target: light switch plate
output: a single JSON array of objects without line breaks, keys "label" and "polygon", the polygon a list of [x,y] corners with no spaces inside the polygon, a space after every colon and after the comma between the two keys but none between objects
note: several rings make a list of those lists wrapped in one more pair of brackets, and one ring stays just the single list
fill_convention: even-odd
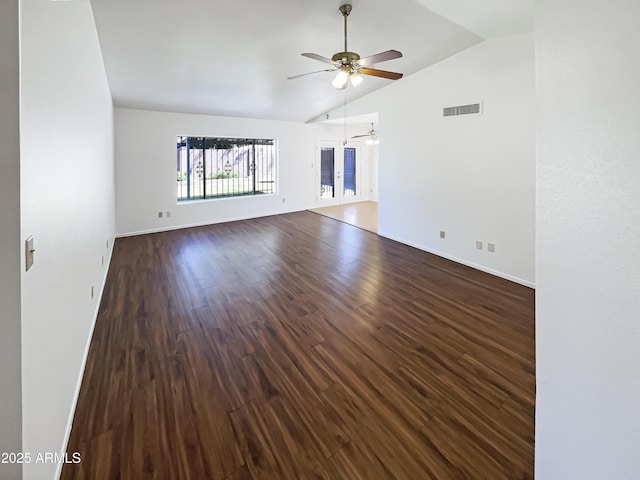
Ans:
[{"label": "light switch plate", "polygon": [[25,262],[26,272],[30,269],[34,262],[34,253],[35,253],[33,236],[29,236],[25,242]]}]

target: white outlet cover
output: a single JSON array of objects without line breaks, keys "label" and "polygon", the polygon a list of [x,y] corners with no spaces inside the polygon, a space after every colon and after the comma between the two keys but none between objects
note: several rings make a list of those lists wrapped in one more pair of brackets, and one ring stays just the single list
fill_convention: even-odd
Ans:
[{"label": "white outlet cover", "polygon": [[476,249],[482,250],[483,246],[482,243],[482,241],[476,241]]}]

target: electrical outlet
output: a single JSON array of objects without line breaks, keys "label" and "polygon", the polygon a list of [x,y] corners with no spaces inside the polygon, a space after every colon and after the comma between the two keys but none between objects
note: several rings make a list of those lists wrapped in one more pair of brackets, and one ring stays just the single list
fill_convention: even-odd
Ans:
[{"label": "electrical outlet", "polygon": [[483,246],[482,241],[476,241],[476,249],[481,250],[482,250]]},{"label": "electrical outlet", "polygon": [[170,211],[166,211],[165,215],[168,219],[171,215],[171,212]]},{"label": "electrical outlet", "polygon": [[491,253],[495,252],[495,244],[493,243],[488,243],[487,246],[488,252],[492,252]]},{"label": "electrical outlet", "polygon": [[158,218],[162,218],[163,216],[163,212],[161,211],[159,212],[158,213]]},{"label": "electrical outlet", "polygon": [[444,233],[446,232],[441,230],[439,234],[439,235],[441,239],[445,239],[446,234]]}]

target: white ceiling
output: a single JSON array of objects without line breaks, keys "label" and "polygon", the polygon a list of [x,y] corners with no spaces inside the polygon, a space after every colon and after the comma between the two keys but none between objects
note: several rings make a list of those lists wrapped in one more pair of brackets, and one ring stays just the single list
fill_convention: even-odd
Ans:
[{"label": "white ceiling", "polygon": [[[244,0],[240,1],[200,0],[91,0],[111,91],[116,106],[154,110],[298,121],[307,121],[344,103],[344,92],[335,90],[331,85],[334,73],[324,73],[288,81],[288,76],[324,69],[331,66],[300,56],[305,51],[328,57],[343,49],[343,23],[338,8],[342,3],[352,3],[353,11],[349,17],[349,50],[359,53],[363,57],[390,49],[400,50],[405,57],[376,65],[377,68],[411,74],[492,36],[531,31],[533,0],[354,0]],[[346,89],[349,101],[386,85],[391,81],[367,76],[360,87]]]}]

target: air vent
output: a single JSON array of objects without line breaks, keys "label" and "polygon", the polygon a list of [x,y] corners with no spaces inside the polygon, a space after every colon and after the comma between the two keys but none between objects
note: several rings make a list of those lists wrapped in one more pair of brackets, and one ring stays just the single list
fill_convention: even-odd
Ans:
[{"label": "air vent", "polygon": [[475,104],[463,105],[459,106],[447,107],[443,108],[443,116],[446,117],[464,115],[478,115],[482,114],[482,103],[473,103]]}]

